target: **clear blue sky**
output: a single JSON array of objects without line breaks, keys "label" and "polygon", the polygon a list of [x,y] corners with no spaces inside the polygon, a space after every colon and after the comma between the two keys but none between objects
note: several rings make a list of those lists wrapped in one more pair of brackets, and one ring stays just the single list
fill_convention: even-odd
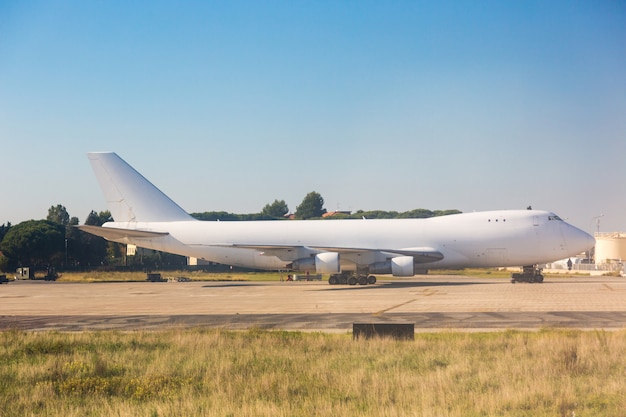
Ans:
[{"label": "clear blue sky", "polygon": [[107,209],[85,154],[89,151],[115,151],[189,212],[221,210],[238,213],[257,212],[275,199],[285,199],[291,211],[313,190],[322,194],[327,210],[364,210],[457,209],[467,211],[532,207],[551,210],[587,231],[595,230],[594,217],[602,214],[601,231],[626,230],[626,4],[622,1],[389,1],[149,1],[8,1],[0,2],[0,153],[2,160],[0,223],[46,218],[48,207],[61,203],[82,222],[90,211]]}]

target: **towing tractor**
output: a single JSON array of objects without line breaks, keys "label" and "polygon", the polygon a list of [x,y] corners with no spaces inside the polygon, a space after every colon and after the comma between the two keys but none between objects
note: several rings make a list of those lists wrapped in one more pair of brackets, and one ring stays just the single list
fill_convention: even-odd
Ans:
[{"label": "towing tractor", "polygon": [[544,279],[543,275],[541,273],[543,269],[535,265],[521,267],[523,268],[521,273],[513,273],[511,277],[511,282],[514,283],[519,282],[538,283],[542,283]]}]

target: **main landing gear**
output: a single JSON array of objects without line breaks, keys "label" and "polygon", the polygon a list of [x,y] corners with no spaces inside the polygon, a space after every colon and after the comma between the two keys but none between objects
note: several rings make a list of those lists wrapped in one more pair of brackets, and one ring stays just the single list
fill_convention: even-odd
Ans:
[{"label": "main landing gear", "polygon": [[373,275],[367,275],[345,274],[331,274],[328,281],[330,285],[341,285],[339,284],[348,285],[353,285],[360,284],[358,285],[376,284],[376,277]]},{"label": "main landing gear", "polygon": [[519,282],[538,283],[542,283],[544,279],[543,275],[541,274],[542,270],[535,265],[527,266],[522,267],[522,273],[513,273],[511,277],[511,282],[514,283]]}]

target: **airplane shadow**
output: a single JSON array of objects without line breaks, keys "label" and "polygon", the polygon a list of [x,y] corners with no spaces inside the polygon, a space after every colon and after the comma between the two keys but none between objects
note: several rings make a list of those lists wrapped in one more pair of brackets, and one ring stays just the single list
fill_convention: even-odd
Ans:
[{"label": "airplane shadow", "polygon": [[203,285],[202,288],[222,288],[243,287],[260,286],[260,284],[248,282],[215,282],[217,283],[206,284],[208,285]]},{"label": "airplane shadow", "polygon": [[[412,282],[383,282],[380,284],[393,288],[402,288],[425,287],[430,287],[453,286],[461,286],[480,285],[484,285],[485,282],[459,281],[437,282],[417,281]],[[494,280],[493,284],[497,283]]]},{"label": "airplane shadow", "polygon": [[319,289],[313,289],[310,291],[357,291],[370,290],[382,288],[394,288],[398,289],[407,288],[443,287],[456,286],[464,286],[484,284],[486,282],[469,282],[465,281],[451,282],[421,282],[417,281],[411,282],[380,282],[373,285],[357,285],[353,286],[345,285],[331,285],[327,288]]}]

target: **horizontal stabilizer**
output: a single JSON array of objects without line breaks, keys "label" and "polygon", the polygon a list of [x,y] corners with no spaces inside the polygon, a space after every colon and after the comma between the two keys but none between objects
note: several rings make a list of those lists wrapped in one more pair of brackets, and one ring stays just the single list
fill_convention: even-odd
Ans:
[{"label": "horizontal stabilizer", "polygon": [[119,240],[125,238],[152,238],[165,236],[170,233],[164,232],[158,232],[137,230],[117,228],[84,225],[77,226],[75,227],[85,232],[102,237],[108,240]]}]

